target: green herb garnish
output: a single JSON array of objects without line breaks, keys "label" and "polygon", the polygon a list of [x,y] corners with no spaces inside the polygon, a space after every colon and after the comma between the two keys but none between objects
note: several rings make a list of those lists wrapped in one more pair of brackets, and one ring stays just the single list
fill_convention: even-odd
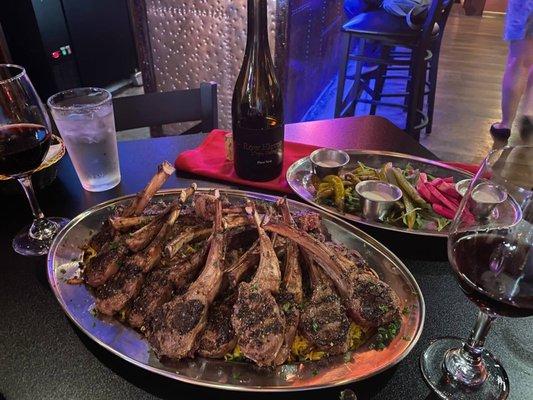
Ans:
[{"label": "green herb garnish", "polygon": [[375,338],[375,342],[369,347],[374,349],[381,350],[388,346],[397,335],[398,335],[401,325],[400,321],[396,320],[386,325],[378,328],[378,331]]},{"label": "green herb garnish", "polygon": [[318,332],[319,328],[319,324],[315,321],[313,321],[312,324],[312,329],[315,333]]},{"label": "green herb garnish", "polygon": [[389,311],[389,307],[386,305],[383,304],[378,306],[379,309],[382,313],[383,314],[387,313]]},{"label": "green herb garnish", "polygon": [[405,315],[409,315],[411,311],[409,307],[410,306],[404,306],[404,308],[402,310],[402,314]]},{"label": "green herb garnish", "polygon": [[349,363],[351,361],[351,357],[352,353],[351,352],[347,352],[343,355],[343,359],[344,363]]}]

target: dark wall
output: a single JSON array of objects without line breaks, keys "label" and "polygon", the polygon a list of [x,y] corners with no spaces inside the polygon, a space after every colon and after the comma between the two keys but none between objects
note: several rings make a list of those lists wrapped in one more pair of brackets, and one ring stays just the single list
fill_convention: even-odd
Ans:
[{"label": "dark wall", "polygon": [[103,86],[128,77],[137,68],[137,58],[130,21],[127,0],[62,0],[63,8],[73,46],[75,50],[80,78],[84,85],[91,86]]},{"label": "dark wall", "polygon": [[286,65],[285,88],[285,101],[286,123],[299,122],[305,113],[337,73],[340,41],[340,29],[344,20],[343,5],[343,0],[289,0]]}]

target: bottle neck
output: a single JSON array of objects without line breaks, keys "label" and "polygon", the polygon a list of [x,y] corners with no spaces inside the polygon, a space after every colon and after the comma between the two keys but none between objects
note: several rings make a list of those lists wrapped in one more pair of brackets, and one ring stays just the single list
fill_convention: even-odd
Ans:
[{"label": "bottle neck", "polygon": [[268,39],[267,18],[267,0],[248,0],[247,6],[248,8],[247,37],[246,53],[250,54],[252,52],[267,50],[270,54]]}]

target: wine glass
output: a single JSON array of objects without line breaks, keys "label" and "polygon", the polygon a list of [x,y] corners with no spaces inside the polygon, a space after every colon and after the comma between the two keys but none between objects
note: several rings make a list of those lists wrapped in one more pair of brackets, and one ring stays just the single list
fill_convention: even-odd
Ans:
[{"label": "wine glass", "polygon": [[450,229],[448,241],[448,256],[459,284],[467,297],[479,307],[478,317],[468,340],[451,337],[434,340],[421,356],[420,363],[424,378],[434,391],[443,399],[506,399],[509,393],[509,382],[506,372],[496,357],[483,347],[492,322],[498,315],[510,317],[525,317],[533,315],[533,146],[516,146],[499,149],[491,152],[483,162],[478,172],[468,186]]},{"label": "wine glass", "polygon": [[31,82],[24,68],[17,65],[7,64],[0,64],[0,174],[12,177],[18,180],[22,186],[30,204],[34,218],[33,222],[16,235],[12,243],[14,250],[18,253],[24,255],[42,255],[47,253],[52,240],[55,235],[69,220],[62,218],[45,218],[36,199],[30,175],[40,166],[48,151],[52,135],[48,115]]}]

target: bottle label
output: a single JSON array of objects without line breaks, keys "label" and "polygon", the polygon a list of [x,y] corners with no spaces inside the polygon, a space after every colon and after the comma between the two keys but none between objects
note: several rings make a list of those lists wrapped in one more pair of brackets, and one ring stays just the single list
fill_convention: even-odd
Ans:
[{"label": "bottle label", "polygon": [[277,169],[282,164],[283,156],[283,148],[284,126],[280,126],[261,130],[255,129],[237,128],[237,136],[234,132],[234,155],[236,163],[240,164],[240,167],[256,169],[260,169],[272,167]]}]

